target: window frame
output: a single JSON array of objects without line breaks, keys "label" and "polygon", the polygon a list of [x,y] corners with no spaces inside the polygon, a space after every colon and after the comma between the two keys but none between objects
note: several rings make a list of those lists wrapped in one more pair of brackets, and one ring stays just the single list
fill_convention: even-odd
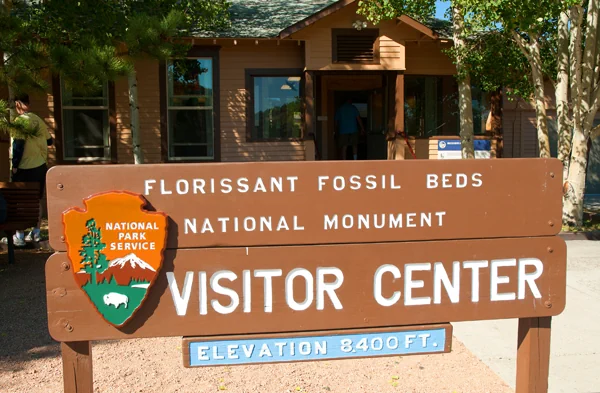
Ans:
[{"label": "window frame", "polygon": [[[379,28],[366,28],[359,30],[352,28],[332,28],[331,31],[332,44],[331,57],[333,64],[342,64],[365,65],[381,65],[380,48],[380,41],[381,37]],[[339,35],[350,36],[371,36],[375,37],[373,45],[373,61],[363,61],[359,60],[353,61],[341,61],[337,59],[337,47],[338,37]]]},{"label": "window frame", "polygon": [[[246,68],[245,75],[246,92],[247,96],[246,101],[246,142],[299,142],[303,140],[303,136],[305,132],[305,120],[304,116],[305,112],[305,79],[304,70],[300,68],[284,68],[258,69]],[[253,136],[254,120],[254,96],[255,92],[254,87],[254,77],[300,77],[299,88],[299,95],[301,103],[301,131],[299,137],[281,138],[256,138]]]},{"label": "window frame", "polygon": [[170,157],[169,150],[169,132],[168,113],[170,108],[168,104],[169,96],[169,85],[167,69],[169,62],[162,60],[159,63],[159,86],[161,145],[161,162],[166,163],[186,163],[221,162],[221,140],[220,117],[220,100],[221,96],[220,87],[220,65],[219,58],[220,46],[210,47],[205,47],[195,46],[190,49],[184,58],[174,58],[170,60],[185,59],[206,59],[210,58],[212,61],[213,103],[212,107],[213,125],[213,151],[214,153],[212,158],[190,157]]},{"label": "window frame", "polygon": [[118,162],[117,153],[117,146],[118,142],[117,137],[116,106],[115,83],[112,81],[107,81],[108,93],[107,97],[108,103],[107,109],[108,111],[108,126],[109,156],[90,158],[66,158],[63,112],[66,109],[74,109],[77,107],[67,106],[65,107],[62,102],[63,94],[63,84],[60,76],[56,74],[52,76],[52,89],[54,108],[55,134],[56,159],[59,164],[115,164]]}]

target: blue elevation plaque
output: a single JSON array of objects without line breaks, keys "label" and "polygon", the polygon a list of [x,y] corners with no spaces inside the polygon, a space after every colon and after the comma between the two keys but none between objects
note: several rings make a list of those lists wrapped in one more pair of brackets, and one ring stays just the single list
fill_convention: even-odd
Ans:
[{"label": "blue elevation plaque", "polygon": [[408,330],[404,329],[356,333],[355,334],[305,335],[298,337],[256,338],[206,341],[192,338],[188,339],[189,351],[189,367],[270,363],[312,361],[324,360],[423,354],[448,352],[446,347],[447,329],[441,327],[422,330]]}]

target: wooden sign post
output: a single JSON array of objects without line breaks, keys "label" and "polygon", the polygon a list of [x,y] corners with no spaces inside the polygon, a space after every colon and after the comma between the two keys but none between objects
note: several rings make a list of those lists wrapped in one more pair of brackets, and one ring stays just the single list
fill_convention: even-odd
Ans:
[{"label": "wooden sign post", "polygon": [[62,343],[65,392],[92,392],[91,341],[174,336],[184,337],[183,364],[187,367],[293,362],[450,352],[452,336],[451,322],[519,318],[517,393],[547,391],[551,317],[562,313],[566,303],[566,244],[557,235],[561,225],[561,162],[551,159],[508,159],[500,160],[330,162],[199,164],[90,167],[61,166],[50,169],[47,179],[51,246],[57,251],[46,264],[48,323],[51,336]]}]

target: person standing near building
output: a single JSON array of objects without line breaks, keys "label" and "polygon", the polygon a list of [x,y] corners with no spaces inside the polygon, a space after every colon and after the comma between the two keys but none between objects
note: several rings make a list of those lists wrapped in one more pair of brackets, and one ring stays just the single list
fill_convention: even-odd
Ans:
[{"label": "person standing near building", "polygon": [[[34,182],[39,183],[40,187],[39,200],[40,204],[44,196],[47,167],[48,146],[53,145],[53,140],[44,121],[39,116],[34,113],[30,112],[30,103],[28,94],[19,95],[15,100],[15,105],[18,115],[15,121],[21,121],[31,130],[37,129],[37,132],[30,135],[22,139],[13,139],[12,178],[12,182]],[[24,231],[17,231],[13,238],[15,246],[24,246],[26,241],[34,240],[37,241],[41,240],[40,235],[40,230],[42,209],[40,205],[40,213],[37,225],[25,239]]]},{"label": "person standing near building", "polygon": [[340,159],[345,160],[346,158],[346,150],[348,146],[352,146],[354,160],[357,160],[359,139],[358,130],[360,126],[361,134],[364,135],[365,131],[358,109],[352,104],[352,98],[347,98],[346,102],[340,107],[338,109],[335,115],[335,137],[336,135]]}]

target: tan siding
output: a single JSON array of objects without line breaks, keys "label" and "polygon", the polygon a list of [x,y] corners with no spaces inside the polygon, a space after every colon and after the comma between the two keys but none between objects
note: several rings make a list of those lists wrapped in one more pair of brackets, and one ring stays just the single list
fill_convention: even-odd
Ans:
[{"label": "tan siding", "polygon": [[[360,64],[332,64],[332,28],[351,28],[353,22],[363,18],[357,15],[357,1],[332,14],[316,22],[312,25],[294,34],[291,38],[307,41],[306,50],[306,65],[308,70],[405,70],[405,59],[404,40],[411,39],[418,39],[420,34],[410,27],[403,25],[398,25],[393,21],[385,21],[376,26],[380,32],[380,64],[376,65]],[[375,27],[369,24],[368,28]]]},{"label": "tan siding", "polygon": [[356,2],[316,22],[312,25],[294,34],[292,38],[306,41],[306,67],[310,70],[403,70],[408,74],[453,75],[456,71],[455,67],[450,58],[441,51],[450,47],[450,43],[441,44],[424,36],[418,31],[403,23],[398,24],[394,21],[384,21],[376,26],[369,25],[368,28],[378,28],[380,32],[380,64],[376,65],[360,64],[332,64],[332,28],[350,28],[355,20],[364,18],[356,14],[357,8]]},{"label": "tan siding", "polygon": [[430,75],[455,75],[456,69],[450,58],[441,51],[450,47],[445,44],[440,44],[436,42],[429,42],[425,41],[420,43],[406,43],[406,69],[405,74]]},{"label": "tan siding", "polygon": [[[148,60],[137,61],[136,66],[138,81],[139,116],[140,124],[140,143],[142,147],[144,155],[144,162],[149,163],[161,163],[160,103],[158,64],[157,60]],[[128,142],[128,146],[121,149],[122,154],[119,155],[119,161],[128,162],[133,162],[131,147],[131,138],[129,127],[125,125],[129,122],[129,114],[128,99],[125,91],[125,98],[121,96],[120,115],[124,123],[121,128],[123,138]],[[126,90],[127,88],[127,80],[123,81]]]},{"label": "tan siding", "polygon": [[221,68],[220,72],[221,116],[221,161],[262,161],[273,160],[277,161],[304,160],[305,154],[304,144],[300,142],[246,142],[246,76],[245,72],[246,68],[303,68],[303,47],[294,43],[282,42],[279,46],[274,42],[261,41],[257,46],[251,42],[243,41],[234,46],[226,45],[221,49],[220,58]]},{"label": "tan siding", "polygon": [[130,122],[130,115],[128,93],[128,80],[124,78],[115,82],[115,99],[116,119],[117,141],[117,154],[118,162],[124,164],[130,164],[134,162],[133,155]]}]

